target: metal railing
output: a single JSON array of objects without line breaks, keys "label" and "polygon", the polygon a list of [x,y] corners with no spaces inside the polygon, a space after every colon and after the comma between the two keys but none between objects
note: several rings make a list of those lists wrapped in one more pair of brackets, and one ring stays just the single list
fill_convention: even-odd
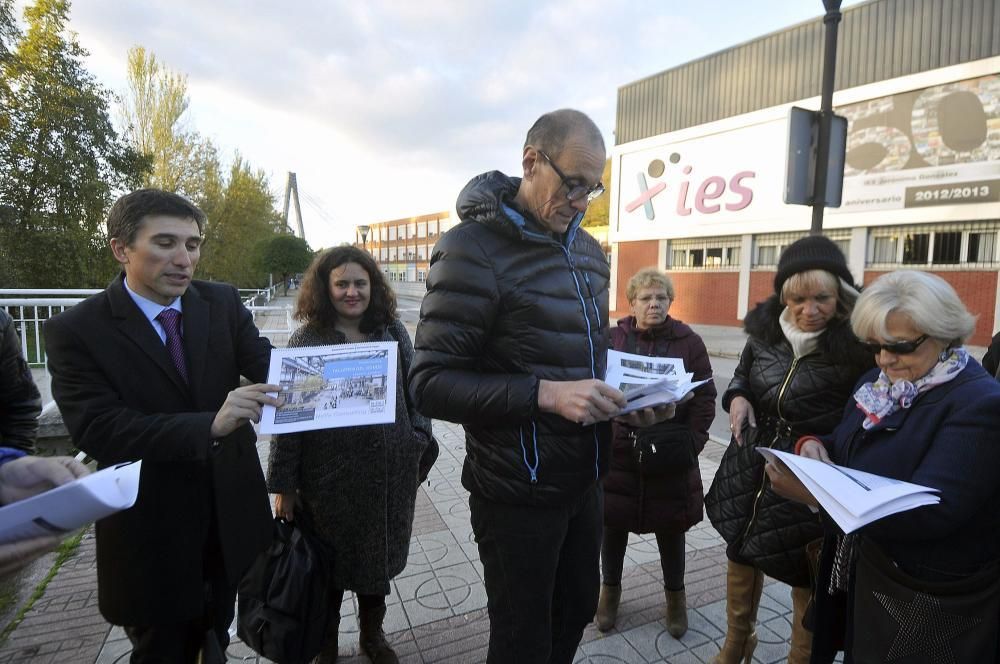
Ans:
[{"label": "metal railing", "polygon": [[[12,318],[21,343],[21,351],[31,367],[44,367],[46,363],[42,326],[47,319],[79,303],[87,296],[101,292],[102,289],[0,289],[0,305]],[[267,304],[258,304],[258,300],[270,303],[276,296],[276,286],[268,289],[240,289],[240,293],[262,335],[271,337],[272,343],[287,341],[287,337],[294,328],[291,306],[274,306]],[[284,335],[284,339],[275,339],[280,335]]]}]

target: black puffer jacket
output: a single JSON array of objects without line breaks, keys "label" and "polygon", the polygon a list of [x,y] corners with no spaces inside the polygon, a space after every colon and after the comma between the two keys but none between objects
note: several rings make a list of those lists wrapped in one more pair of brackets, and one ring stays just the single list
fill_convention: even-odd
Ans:
[{"label": "black puffer jacket", "polygon": [[727,541],[731,558],[758,567],[768,575],[796,586],[809,586],[809,573],[804,553],[804,545],[823,536],[818,518],[802,505],[784,499],[772,491],[763,469],[765,460],[754,448],[761,445],[790,452],[799,437],[806,434],[827,434],[837,426],[858,377],[873,366],[873,357],[864,351],[855,338],[847,320],[834,320],[819,338],[817,350],[797,359],[778,322],[783,306],[774,295],[747,314],[744,325],[749,337],[722,403],[727,412],[734,397],[743,395],[753,405],[758,427],[744,429],[744,446],[730,442],[705,501],[711,522]]},{"label": "black puffer jacket", "polygon": [[38,430],[38,419],[42,408],[40,392],[34,382],[29,368],[21,352],[21,348],[12,318],[6,311],[0,308],[0,446],[20,449],[30,453],[34,451],[34,446]]},{"label": "black puffer jacket", "polygon": [[574,222],[561,240],[554,239],[530,216],[511,206],[521,180],[492,171],[474,178],[460,194],[457,206],[462,223],[441,237],[434,250],[415,340],[415,356],[410,375],[410,390],[419,411],[427,416],[465,424],[467,448],[462,484],[471,492],[488,500],[510,504],[560,505],[568,503],[594,485],[607,465],[610,431],[609,425],[585,427],[537,409],[538,380],[574,380],[604,377],[608,334],[609,265],[598,243]]}]

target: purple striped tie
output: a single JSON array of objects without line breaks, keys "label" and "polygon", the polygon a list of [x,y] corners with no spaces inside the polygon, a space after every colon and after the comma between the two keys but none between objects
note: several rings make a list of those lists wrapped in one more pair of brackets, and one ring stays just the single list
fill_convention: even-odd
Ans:
[{"label": "purple striped tie", "polygon": [[165,308],[155,317],[163,326],[166,337],[166,348],[175,367],[185,383],[188,384],[187,368],[181,332],[181,313],[171,308]]}]

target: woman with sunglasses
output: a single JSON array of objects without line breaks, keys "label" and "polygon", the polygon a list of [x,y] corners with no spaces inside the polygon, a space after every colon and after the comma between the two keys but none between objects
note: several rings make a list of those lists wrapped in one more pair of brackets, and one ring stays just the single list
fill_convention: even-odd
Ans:
[{"label": "woman with sunglasses", "polygon": [[[906,662],[997,662],[1000,613],[1000,443],[1000,386],[961,346],[974,330],[975,321],[950,285],[941,278],[923,271],[898,271],[880,276],[859,298],[850,323],[875,358],[878,368],[862,377],[837,429],[829,435],[802,438],[797,444],[798,454],[940,490],[940,503],[894,514],[845,536],[828,518],[817,589],[813,662],[832,662],[837,650],[846,650],[845,662],[891,661],[904,657]],[[816,508],[816,501],[786,467],[767,465],[775,491]]]},{"label": "woman with sunglasses", "polygon": [[824,236],[809,236],[792,243],[781,255],[774,283],[775,293],[747,314],[744,325],[749,337],[722,403],[729,415],[732,440],[722,460],[705,502],[709,518],[727,543],[727,631],[725,644],[713,664],[750,663],[757,641],[755,626],[765,573],[792,586],[793,619],[789,663],[798,664],[809,660],[811,634],[802,623],[810,597],[811,578],[807,544],[820,542],[823,532],[819,518],[806,507],[789,501],[772,491],[764,471],[764,458],[754,449],[760,445],[791,452],[797,438],[806,433],[833,431],[858,378],[872,366],[871,356],[866,354],[850,330],[849,317],[858,294],[842,251]]}]

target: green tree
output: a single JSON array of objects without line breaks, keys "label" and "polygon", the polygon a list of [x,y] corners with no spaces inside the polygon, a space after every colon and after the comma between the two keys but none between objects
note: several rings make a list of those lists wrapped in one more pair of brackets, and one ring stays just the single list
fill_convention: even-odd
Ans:
[{"label": "green tree", "polygon": [[262,170],[254,169],[237,153],[220,199],[206,212],[208,219],[205,250],[199,271],[203,277],[229,282],[241,287],[257,287],[267,284],[267,273],[254,258],[258,253],[257,245],[268,240],[274,235],[280,217],[274,207],[274,197],[269,190],[266,176]]},{"label": "green tree", "polygon": [[585,228],[593,228],[609,225],[609,218],[611,167],[611,162],[609,158],[605,164],[601,179],[601,181],[604,185],[606,193],[598,198],[589,205],[581,225]]},{"label": "green tree", "polygon": [[285,284],[285,291],[287,295],[287,281],[290,276],[304,271],[309,265],[313,257],[313,253],[304,239],[283,232],[261,242],[258,246],[258,264],[263,272],[280,275],[281,279]]},{"label": "green tree", "polygon": [[128,51],[127,89],[122,99],[121,110],[125,137],[136,150],[152,158],[152,168],[144,181],[143,185],[181,193],[200,203],[203,196],[205,161],[217,160],[214,147],[187,125],[186,113],[189,106],[186,76],[169,70],[161,64],[153,53],[147,52],[142,46],[135,46]]},{"label": "green tree", "polygon": [[[6,109],[5,123],[0,128],[0,201],[5,202],[0,214],[0,283],[23,287],[75,287],[103,285],[114,270],[103,229],[104,214],[115,194],[137,186],[150,163],[120,139],[108,116],[108,93],[81,64],[86,53],[66,29],[69,6],[67,0],[40,0],[25,9],[27,30],[0,62],[0,108]],[[5,39],[12,33],[6,28]]]}]

